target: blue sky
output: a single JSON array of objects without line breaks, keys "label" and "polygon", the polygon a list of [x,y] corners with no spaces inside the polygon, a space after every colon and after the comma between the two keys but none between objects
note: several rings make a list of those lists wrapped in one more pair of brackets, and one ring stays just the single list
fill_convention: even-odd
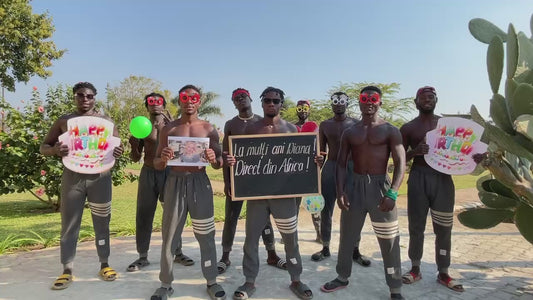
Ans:
[{"label": "blue sky", "polygon": [[191,83],[220,94],[217,104],[222,107],[225,117],[210,119],[219,126],[237,113],[230,100],[232,90],[239,86],[251,91],[255,112],[261,114],[258,96],[266,86],[280,87],[292,99],[325,99],[330,88],[340,82],[397,82],[401,84],[400,98],[413,96],[418,88],[425,85],[435,86],[439,97],[436,113],[467,113],[473,103],[486,116],[491,95],[486,69],[486,46],[473,38],[468,31],[468,20],[478,17],[487,19],[506,31],[509,23],[530,36],[529,20],[533,11],[531,0],[496,1],[484,0],[336,1],[295,0],[187,1],[122,1],[100,0],[82,1],[32,0],[35,13],[49,12],[56,28],[53,39],[58,47],[69,50],[51,69],[53,75],[46,80],[36,77],[26,84],[17,84],[15,93],[4,93],[10,103],[30,98],[32,86],[43,90],[58,83],[93,82],[99,91],[98,99],[104,99],[106,84],[116,85],[130,75],[145,76],[162,82],[163,88],[176,93],[182,85]]}]

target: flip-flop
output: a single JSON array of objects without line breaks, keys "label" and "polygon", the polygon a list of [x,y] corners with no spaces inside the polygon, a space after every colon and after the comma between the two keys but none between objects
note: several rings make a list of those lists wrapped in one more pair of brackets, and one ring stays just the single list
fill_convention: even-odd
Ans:
[{"label": "flip-flop", "polygon": [[444,280],[439,277],[437,278],[437,282],[445,286],[454,291],[459,292],[464,292],[464,289],[462,285],[456,280],[450,277],[447,278],[447,280]]},{"label": "flip-flop", "polygon": [[147,258],[143,259],[140,258],[136,260],[127,267],[127,271],[129,272],[133,272],[141,270],[144,267],[150,265],[150,262],[146,259]]},{"label": "flip-flop", "polygon": [[268,265],[276,267],[283,270],[287,270],[287,264],[285,259],[281,258],[279,258],[276,263],[271,263],[267,261],[267,263]]},{"label": "flip-flop", "polygon": [[172,295],[174,291],[172,287],[167,288],[161,287],[157,289],[151,297],[150,300],[164,300],[168,299],[168,297]]},{"label": "flip-flop", "polygon": [[338,278],[324,284],[321,288],[322,291],[328,293],[334,292],[341,289],[345,288],[349,283],[349,281],[344,282],[339,280]]},{"label": "flip-flop", "polygon": [[241,285],[243,286],[238,287],[236,291],[234,292],[233,299],[236,300],[242,300],[249,299],[249,297],[251,297],[256,290],[255,286],[250,286],[246,284]]},{"label": "flip-flop", "polygon": [[51,287],[52,290],[62,290],[67,288],[72,282],[74,278],[71,274],[62,274],[56,279]]},{"label": "flip-flop", "polygon": [[100,270],[98,274],[101,279],[105,281],[114,281],[118,276],[117,272],[112,268],[110,267],[105,267]]},{"label": "flip-flop", "polygon": [[[207,292],[212,300],[225,300],[226,298],[226,294],[224,290],[220,284],[216,283],[215,284],[208,286],[207,287]],[[216,295],[219,294],[219,296]]]},{"label": "flip-flop", "polygon": [[228,263],[226,263],[223,261],[219,261],[217,264],[217,266],[218,274],[222,274],[226,272],[227,268],[230,266],[231,262],[229,260]]},{"label": "flip-flop", "polygon": [[[313,294],[311,289],[305,284],[301,282],[300,282],[296,285],[292,284],[289,286],[291,290],[297,297],[301,299],[308,300],[313,298]],[[305,293],[308,292],[310,293]]]},{"label": "flip-flop", "polygon": [[194,265],[195,261],[190,258],[182,253],[180,254],[175,255],[174,262],[176,262],[184,266],[190,266]]},{"label": "flip-flop", "polygon": [[421,273],[417,273],[411,272],[409,271],[402,275],[402,282],[405,284],[411,284],[422,279],[422,277]]}]

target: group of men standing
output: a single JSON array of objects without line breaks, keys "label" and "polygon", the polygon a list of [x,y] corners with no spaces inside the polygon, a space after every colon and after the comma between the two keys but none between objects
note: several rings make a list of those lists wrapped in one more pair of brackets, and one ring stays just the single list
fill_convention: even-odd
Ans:
[{"label": "group of men standing", "polygon": [[[322,249],[310,257],[315,262],[331,256],[330,247],[333,210],[336,202],[341,210],[339,251],[336,269],[338,277],[321,286],[322,292],[332,292],[347,287],[353,260],[363,266],[370,266],[370,260],[359,252],[359,243],[365,219],[368,213],[382,253],[385,276],[391,299],[403,299],[401,292],[402,283],[409,284],[421,279],[420,267],[426,218],[430,209],[436,236],[436,259],[439,273],[437,281],[452,289],[462,291],[462,286],[448,275],[454,200],[454,186],[450,176],[431,169],[422,158],[429,151],[424,139],[425,133],[436,127],[438,118],[434,113],[437,100],[435,89],[431,87],[419,88],[415,100],[419,116],[399,129],[379,117],[378,113],[383,100],[381,89],[369,85],[360,91],[359,103],[361,121],[348,117],[346,112],[350,99],[344,92],[337,92],[330,97],[334,117],[321,123],[319,127],[320,152],[315,155],[315,163],[322,168],[322,191],[326,204],[321,213],[312,217]],[[260,96],[264,117],[252,113],[250,92],[240,87],[232,92],[232,100],[239,114],[225,123],[223,143],[220,148],[218,132],[211,124],[198,118],[198,109],[201,104],[201,89],[187,84],[179,92],[180,117],[174,120],[163,112],[167,101],[156,92],[145,96],[145,104],[153,125],[152,133],[143,139],[130,138],[132,160],[139,161],[144,151],[144,161],[139,180],[136,222],[136,239],[139,256],[126,270],[132,272],[149,265],[148,252],[155,210],[159,199],[163,205],[162,244],[160,277],[161,285],[150,299],[165,299],[172,295],[173,261],[187,266],[195,263],[181,251],[181,235],[186,219],[190,215],[194,234],[200,246],[202,272],[207,282],[207,293],[211,299],[225,299],[227,294],[215,278],[231,265],[230,254],[243,201],[231,201],[230,168],[238,159],[229,153],[229,135],[295,133],[305,126],[310,110],[310,101],[297,102],[298,123],[292,124],[282,119],[280,113],[284,100],[284,91],[268,86]],[[301,299],[312,299],[312,289],[301,281],[302,263],[298,245],[298,215],[300,198],[248,200],[243,265],[245,281],[233,294],[233,299],[247,299],[256,291],[255,282],[259,269],[258,246],[261,234],[268,254],[267,264],[289,271],[291,291]],[[52,289],[64,289],[73,281],[72,269],[83,206],[87,197],[93,216],[97,248],[101,264],[99,275],[104,281],[116,280],[117,274],[108,264],[111,181],[109,171],[93,175],[79,174],[65,169],[62,180],[62,204],[61,261],[65,271],[53,284]],[[212,188],[204,168],[185,166],[166,166],[175,154],[168,144],[169,136],[209,138],[209,147],[203,154],[214,169],[223,168],[226,199],[225,220],[222,238],[222,256],[217,263]],[[51,128],[41,147],[41,154],[67,156],[69,148],[57,139],[65,131],[67,119],[80,116],[95,116],[106,118],[94,110],[96,90],[91,83],[77,83],[73,88],[77,109],[75,113],[61,117]],[[406,170],[406,160],[413,161],[408,183],[409,253],[413,268],[402,276],[399,242],[399,227],[395,201]],[[276,254],[271,214],[282,238],[286,255],[284,260]],[[392,180],[386,174],[390,156],[394,165]],[[124,152],[121,145],[112,152],[116,158]]]}]

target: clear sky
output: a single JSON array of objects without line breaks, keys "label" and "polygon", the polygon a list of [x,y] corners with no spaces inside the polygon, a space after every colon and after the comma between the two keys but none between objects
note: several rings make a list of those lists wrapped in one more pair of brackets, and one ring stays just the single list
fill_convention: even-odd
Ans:
[{"label": "clear sky", "polygon": [[263,89],[268,86],[280,87],[290,99],[327,99],[327,90],[340,82],[397,82],[401,84],[400,98],[413,96],[418,88],[425,85],[435,85],[439,99],[436,113],[467,113],[473,103],[487,117],[491,93],[486,72],[486,45],[475,40],[469,33],[468,22],[473,18],[485,18],[507,32],[508,23],[513,23],[516,29],[531,35],[529,22],[533,9],[532,0],[408,0],[329,1],[301,0],[182,1],[94,0],[88,1],[32,0],[35,13],[49,12],[56,28],[53,39],[58,47],[68,49],[63,58],[54,62],[53,75],[45,80],[35,77],[27,84],[17,84],[15,93],[4,93],[10,103],[30,98],[32,86],[42,90],[60,83],[93,82],[99,91],[97,99],[105,99],[106,84],[116,85],[130,75],[145,76],[162,82],[164,88],[176,93],[182,85],[191,83],[221,95],[216,103],[223,108],[224,117],[210,119],[219,126],[236,114],[231,98],[231,91],[239,86],[251,90],[255,113],[262,114],[258,99]]}]

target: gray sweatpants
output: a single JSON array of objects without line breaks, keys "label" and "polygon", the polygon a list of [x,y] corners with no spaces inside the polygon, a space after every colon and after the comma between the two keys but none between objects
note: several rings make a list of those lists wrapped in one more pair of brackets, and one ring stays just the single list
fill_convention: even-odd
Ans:
[{"label": "gray sweatpants", "polygon": [[451,234],[453,222],[453,216],[455,197],[455,187],[451,176],[437,171],[428,166],[417,166],[412,167],[409,175],[408,184],[408,210],[409,232],[410,239],[408,253],[413,266],[420,266],[423,251],[424,235],[428,210],[430,210],[433,223],[433,230],[436,236],[435,245],[435,257],[439,273],[448,273],[448,268],[450,264]]},{"label": "gray sweatpants", "polygon": [[386,281],[391,293],[400,293],[402,284],[401,275],[401,266],[399,242],[399,231],[396,206],[391,212],[382,212],[378,207],[380,200],[391,185],[386,175],[369,175],[355,174],[354,179],[354,184],[347,187],[347,193],[350,203],[349,210],[343,210],[341,213],[340,240],[338,258],[336,269],[338,274],[338,278],[345,281],[350,277],[352,268],[352,252],[357,238],[363,226],[367,213],[369,214],[371,219],[373,228],[380,246],[384,267]]},{"label": "gray sweatpants", "polygon": [[[335,179],[336,167],[336,161],[327,160],[322,169],[321,178],[321,183],[322,195],[324,198],[325,204],[323,209],[321,212],[321,236],[324,246],[330,246],[332,223],[332,218],[337,198],[336,191],[336,183]],[[353,185],[353,161],[349,160],[347,166],[346,183],[346,187]],[[359,247],[360,239],[360,232],[357,232],[355,247]]]},{"label": "gray sweatpants", "polygon": [[[233,244],[237,225],[244,201],[232,201],[231,197],[226,196],[225,207],[225,218],[222,236],[222,248],[223,252],[231,252]],[[266,250],[275,250],[275,246],[274,235],[271,223],[269,218],[267,223],[262,232],[262,237]]]},{"label": "gray sweatpants", "polygon": [[205,172],[177,172],[170,170],[165,185],[163,197],[164,204],[163,209],[162,240],[162,246],[159,278],[165,288],[170,287],[174,278],[173,273],[173,259],[171,247],[173,237],[178,234],[181,236],[185,223],[188,212],[191,218],[194,234],[200,246],[201,262],[202,272],[207,281],[208,285],[216,283],[216,277],[218,273],[216,263],[215,230],[214,219],[213,196],[211,184]]},{"label": "gray sweatpants", "polygon": [[258,246],[259,240],[262,230],[268,222],[271,213],[282,237],[286,254],[287,268],[292,281],[299,281],[302,270],[302,266],[298,242],[297,224],[298,222],[296,202],[296,198],[285,198],[283,199],[259,200],[249,200],[247,204],[246,233],[244,246],[243,267],[243,272],[245,276],[246,282],[255,282],[259,269]]},{"label": "gray sweatpants", "polygon": [[[159,198],[160,201],[163,195],[163,190],[168,171],[169,170],[157,170],[144,164],[140,173],[138,184],[136,220],[136,241],[137,251],[140,257],[147,257],[152,233],[154,216]],[[182,244],[181,235],[175,235],[172,244],[172,249],[175,250],[175,254],[181,253],[181,246]]]},{"label": "gray sweatpants", "polygon": [[106,172],[99,174],[81,174],[64,168],[61,183],[61,227],[60,250],[61,262],[65,268],[72,268],[75,255],[82,217],[86,199],[87,199],[92,216],[93,224],[95,235],[95,243],[100,263],[107,263],[110,254],[109,235],[109,225],[111,213],[112,182],[110,172]]}]

